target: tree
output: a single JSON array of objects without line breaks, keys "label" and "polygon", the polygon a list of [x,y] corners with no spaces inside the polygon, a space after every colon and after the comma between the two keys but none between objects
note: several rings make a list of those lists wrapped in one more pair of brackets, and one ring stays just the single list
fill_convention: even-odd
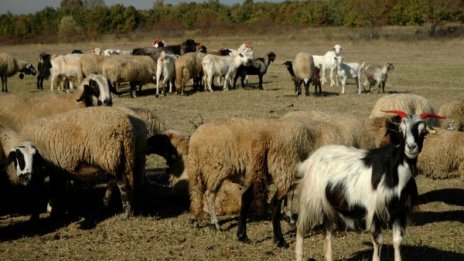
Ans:
[{"label": "tree", "polygon": [[83,7],[83,3],[82,0],[61,0],[60,5],[60,7],[62,10],[71,11],[75,10],[80,9]]},{"label": "tree", "polygon": [[59,25],[58,26],[58,35],[61,39],[65,41],[69,41],[73,40],[74,37],[80,33],[80,28],[77,24],[75,20],[72,16],[64,16],[61,20]]},{"label": "tree", "polygon": [[106,7],[105,1],[103,0],[82,0],[82,4],[83,8],[92,10],[98,7]]},{"label": "tree", "polygon": [[430,36],[434,36],[436,32],[437,27],[445,21],[451,20],[453,15],[457,13],[462,11],[462,6],[460,0],[421,0],[424,11],[423,9],[424,20],[430,24],[429,33]]}]

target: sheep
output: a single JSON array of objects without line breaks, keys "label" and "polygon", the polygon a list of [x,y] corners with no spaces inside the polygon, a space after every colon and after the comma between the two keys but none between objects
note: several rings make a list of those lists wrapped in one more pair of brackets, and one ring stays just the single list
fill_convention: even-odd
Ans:
[{"label": "sheep", "polygon": [[[314,63],[313,58],[309,53],[299,52],[295,57],[293,64],[293,69],[295,76],[303,82],[305,90],[305,95],[308,96],[310,95],[309,88],[311,81],[315,86],[315,94],[322,95],[321,85],[319,83],[319,78],[318,71]],[[301,94],[300,83],[297,88],[296,94],[297,96]]]},{"label": "sheep", "polygon": [[166,129],[166,123],[158,117],[158,114],[154,111],[149,109],[136,107],[130,107],[126,108],[119,106],[115,107],[123,110],[129,114],[136,116],[144,121],[147,126],[147,138],[161,133],[165,131]]},{"label": "sheep", "polygon": [[393,244],[396,261],[401,260],[400,246],[409,215],[417,201],[418,195],[417,186],[414,178],[417,174],[417,158],[422,149],[427,130],[424,119],[428,117],[442,118],[434,114],[410,115],[401,111],[392,110],[388,112],[398,114],[402,118],[398,131],[401,135],[400,145],[393,144],[370,150],[364,150],[338,145],[328,145],[317,150],[298,167],[298,174],[302,176],[301,185],[300,208],[297,226],[295,254],[298,261],[303,260],[303,242],[305,233],[319,224],[324,225],[324,255],[326,260],[332,260],[331,234],[337,221],[353,229],[363,228],[372,234],[374,250],[373,260],[380,261],[380,249],[382,242],[381,230],[384,225],[391,225],[393,230]]},{"label": "sheep", "polygon": [[371,64],[366,65],[361,71],[361,74],[364,79],[363,86],[364,90],[367,86],[371,93],[374,89],[378,89],[379,94],[380,92],[385,93],[385,86],[387,79],[389,71],[395,70],[392,63],[386,63],[382,66]]},{"label": "sheep", "polygon": [[203,73],[202,60],[205,55],[203,52],[191,52],[180,56],[178,58],[175,62],[176,77],[176,86],[178,87],[177,92],[179,94],[184,95],[186,82],[187,83],[190,79],[194,79],[194,85],[194,89],[199,90],[200,86],[199,82],[195,80],[195,79],[200,78]]},{"label": "sheep", "polygon": [[287,61],[282,64],[285,65],[287,70],[289,73],[294,83],[295,87],[295,93],[298,93],[299,89],[300,85],[301,87],[302,80],[297,77],[296,76],[293,70],[293,62],[291,61]]},{"label": "sheep", "polygon": [[[156,97],[160,96],[159,95],[159,89],[160,83],[162,86],[162,93],[165,95],[164,86],[169,85],[169,93],[172,93],[175,88],[175,62],[178,56],[176,55],[167,54],[163,51],[157,61],[156,78]],[[161,75],[164,78],[161,82]]]},{"label": "sheep", "polygon": [[444,179],[464,177],[464,133],[455,131],[448,131],[437,128],[434,133],[430,133],[425,140],[422,152],[418,158],[418,173],[424,175],[427,177],[437,179]]},{"label": "sheep", "polygon": [[342,46],[339,44],[335,44],[332,50],[328,51],[323,55],[314,55],[312,56],[316,67],[322,71],[322,84],[325,84],[326,80],[325,79],[325,73],[327,69],[330,69],[330,73],[329,78],[330,76],[331,85],[329,86],[333,87],[334,85],[338,85],[338,81],[334,80],[334,73],[336,66],[334,59],[334,58],[339,56],[341,54],[341,50],[343,50]]},{"label": "sheep", "polygon": [[[112,98],[106,84],[100,85],[97,81],[90,79],[88,85],[83,86],[83,91],[76,91],[69,93],[52,94],[25,98],[23,97],[11,94],[0,96],[0,120],[2,124],[16,131],[18,131],[26,124],[36,119],[36,118],[45,117],[64,112],[72,109],[96,105],[112,105]],[[97,101],[95,101],[93,97],[95,97]]]},{"label": "sheep", "polygon": [[57,55],[53,55],[51,61],[52,68],[51,69],[51,84],[50,88],[52,91],[60,84],[62,80],[67,80],[72,81],[69,83],[75,83],[69,87],[73,89],[74,84],[77,87],[82,79],[82,74],[79,62],[80,57],[84,54],[79,54],[73,53],[75,54]]},{"label": "sheep", "polygon": [[464,99],[456,100],[441,105],[438,111],[438,114],[447,116],[447,119],[440,122],[440,127],[444,129],[456,131],[464,131]]},{"label": "sheep", "polygon": [[263,89],[262,85],[263,81],[263,77],[266,73],[269,66],[271,62],[272,62],[276,59],[276,55],[274,52],[270,52],[263,58],[256,58],[252,60],[250,65],[246,66],[243,65],[238,68],[237,67],[237,72],[234,78],[234,83],[233,85],[235,89],[237,78],[240,77],[241,81],[242,87],[245,87],[245,83],[244,80],[247,75],[257,75],[259,79],[259,89]]},{"label": "sheep", "polygon": [[48,79],[50,76],[50,71],[52,66],[50,61],[51,57],[50,54],[46,53],[41,53],[39,56],[39,61],[37,67],[38,74],[37,75],[37,89],[43,90],[43,83],[44,79]]},{"label": "sheep", "polygon": [[[147,131],[145,123],[141,120],[116,108],[104,106],[105,107],[91,107],[72,110],[56,115],[39,119],[27,124],[21,130],[19,134],[29,139],[35,144],[48,169],[53,170],[48,172],[51,177],[62,177],[80,180],[89,179],[97,179],[103,177],[107,178],[107,189],[103,200],[104,206],[108,206],[114,185],[117,184],[121,195],[122,204],[125,218],[131,216],[134,208],[133,197],[134,192],[143,180],[145,161],[145,156],[144,152],[146,144]],[[31,180],[26,180],[27,184]]]},{"label": "sheep", "polygon": [[339,56],[334,58],[335,59],[336,67],[336,72],[337,76],[340,80],[342,86],[342,90],[341,93],[343,94],[345,93],[345,89],[346,81],[348,78],[353,78],[356,82],[356,86],[358,94],[362,93],[361,92],[361,88],[360,77],[361,71],[364,66],[364,61],[362,64],[356,63],[344,63],[343,60],[343,56]]},{"label": "sheep", "polygon": [[280,224],[281,204],[287,193],[291,188],[293,183],[296,165],[308,156],[307,151],[311,137],[306,128],[301,124],[295,121],[281,120],[247,119],[234,118],[224,122],[214,122],[206,123],[198,127],[190,138],[186,168],[187,174],[190,180],[190,188],[191,210],[196,226],[203,212],[203,199],[205,192],[209,194],[208,204],[211,223],[216,229],[220,230],[214,206],[215,199],[222,182],[227,179],[242,185],[244,189],[241,206],[237,236],[240,241],[245,242],[249,241],[246,230],[246,221],[250,205],[253,199],[254,190],[266,188],[268,183],[272,181],[275,185],[276,191],[271,201],[272,219],[274,234],[274,242],[280,247],[289,247],[283,237]]},{"label": "sheep", "polygon": [[[42,177],[36,174],[41,172],[39,168],[42,164],[42,159],[36,147],[31,141],[24,138],[16,132],[0,124],[0,174],[2,178],[0,186],[2,187],[2,193],[7,193],[9,186],[23,185],[27,185],[26,181],[31,179],[32,175],[35,177],[34,184],[38,183]],[[38,220],[40,212],[40,207],[34,204],[33,214],[30,220],[34,221]],[[34,190],[36,187],[28,187],[28,189]],[[8,194],[8,197],[15,196]]]},{"label": "sheep", "polygon": [[122,82],[130,82],[130,93],[132,97],[137,97],[137,85],[139,85],[139,93],[143,84],[150,83],[155,83],[156,78],[156,63],[151,57],[147,56],[119,56],[109,60],[104,59],[102,66],[102,74],[106,76],[114,86],[118,86]]},{"label": "sheep", "polygon": [[22,60],[18,60],[9,54],[5,53],[0,53],[0,76],[2,84],[2,92],[8,92],[8,78],[14,75],[19,72],[19,78],[22,79],[24,78],[24,74],[29,75],[35,75],[36,71],[32,64],[26,62]]},{"label": "sheep", "polygon": [[[433,107],[431,103],[425,98],[421,96],[414,94],[391,94],[380,97],[376,102],[371,111],[370,118],[382,118],[389,117],[389,114],[385,113],[384,111],[389,109],[400,110],[410,114],[432,113],[435,112]],[[439,126],[438,120],[434,118],[430,118],[426,120],[428,126],[436,127]]]},{"label": "sheep", "polygon": [[182,55],[189,52],[195,52],[199,43],[196,42],[192,39],[188,39],[186,40],[180,44],[176,45],[170,45],[162,47],[152,47],[138,48],[134,48],[132,51],[132,55],[148,55],[153,56],[155,60],[158,58],[162,51],[167,52],[165,53],[173,54]]}]

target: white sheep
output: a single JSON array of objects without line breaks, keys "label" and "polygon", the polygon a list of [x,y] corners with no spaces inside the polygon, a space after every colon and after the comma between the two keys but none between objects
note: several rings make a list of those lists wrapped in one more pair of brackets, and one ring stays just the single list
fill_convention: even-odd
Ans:
[{"label": "white sheep", "polygon": [[233,51],[227,56],[220,56],[208,54],[204,57],[202,61],[203,71],[205,79],[205,90],[213,91],[212,87],[213,83],[213,79],[215,76],[224,77],[224,83],[223,90],[228,90],[228,86],[233,86],[233,80],[239,66],[248,64],[253,58],[254,53],[252,49],[243,44],[239,49]]},{"label": "white sheep", "polygon": [[133,194],[143,180],[145,164],[145,150],[147,134],[146,124],[142,120],[116,108],[102,106],[104,107],[91,107],[72,110],[53,116],[38,119],[25,125],[21,130],[20,134],[34,142],[40,154],[45,161],[52,179],[56,175],[61,177],[65,174],[78,180],[91,178],[98,179],[102,177],[107,178],[107,189],[104,198],[104,205],[108,206],[114,185],[118,186],[121,196],[125,217],[132,215],[134,205]]},{"label": "white sheep", "polygon": [[82,73],[80,65],[79,60],[82,54],[74,53],[73,54],[59,55],[53,55],[51,61],[52,67],[50,71],[51,75],[51,90],[54,91],[55,87],[60,86],[60,83],[65,80],[69,80],[70,84],[70,89],[74,89],[73,85],[78,86],[82,78]]},{"label": "white sheep", "polygon": [[169,93],[172,93],[175,88],[175,78],[176,74],[175,67],[176,60],[179,56],[171,54],[166,54],[165,52],[161,52],[161,54],[157,61],[156,78],[156,97],[160,96],[159,95],[159,90],[160,84],[162,87],[162,93],[165,94],[164,88],[167,84],[169,87]]},{"label": "white sheep", "polygon": [[29,74],[35,75],[36,71],[32,64],[25,62],[27,61],[18,60],[12,56],[6,53],[0,53],[0,76],[2,84],[2,92],[8,92],[8,78],[14,75],[19,72],[20,73],[19,77],[23,80],[24,74],[30,75]]},{"label": "white sheep", "polygon": [[338,85],[338,82],[334,78],[334,74],[336,66],[334,59],[334,58],[339,56],[341,54],[341,50],[343,50],[342,46],[339,44],[335,44],[332,50],[328,51],[323,55],[313,55],[314,62],[316,67],[320,69],[322,73],[321,78],[322,78],[320,83],[325,84],[326,81],[325,76],[326,70],[330,69],[330,73],[329,76],[331,83],[331,87],[335,86],[333,85]]},{"label": "white sheep", "polygon": [[385,86],[388,76],[389,71],[395,70],[392,63],[386,63],[382,66],[373,64],[369,64],[363,67],[361,71],[364,79],[363,86],[364,90],[367,86],[370,92],[378,88],[378,92],[382,91],[383,94],[385,91]]},{"label": "white sheep", "polygon": [[362,229],[371,232],[374,249],[373,260],[379,261],[382,241],[382,227],[386,225],[392,226],[393,232],[394,261],[401,261],[400,245],[406,228],[408,217],[417,201],[418,194],[416,182],[414,178],[417,174],[417,158],[422,149],[427,130],[424,119],[428,117],[440,117],[434,114],[410,115],[400,111],[389,111],[399,115],[402,119],[401,123],[398,128],[400,139],[399,145],[394,144],[376,149],[366,150],[337,145],[328,145],[317,150],[298,167],[298,172],[303,178],[301,185],[300,210],[298,219],[295,252],[297,261],[303,261],[303,241],[306,232],[320,224],[324,226],[324,255],[326,260],[332,260],[331,234],[335,228],[335,224],[340,222],[353,229]]},{"label": "white sheep", "polygon": [[335,59],[336,67],[336,72],[337,76],[340,80],[341,86],[342,84],[342,89],[341,93],[344,94],[345,92],[345,87],[347,79],[350,78],[355,79],[356,83],[356,88],[359,95],[361,92],[361,86],[360,79],[361,71],[364,66],[364,61],[362,64],[356,63],[345,63],[343,62],[344,58],[341,56],[339,56],[334,58]]}]

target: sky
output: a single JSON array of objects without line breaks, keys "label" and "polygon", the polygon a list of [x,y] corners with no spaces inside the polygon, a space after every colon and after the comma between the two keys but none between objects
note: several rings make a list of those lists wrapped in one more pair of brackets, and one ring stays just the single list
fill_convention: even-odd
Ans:
[{"label": "sky", "polygon": [[[9,11],[13,14],[23,14],[34,13],[45,8],[47,6],[57,8],[59,7],[60,0],[0,0],[0,14],[3,14]],[[154,0],[104,0],[107,6],[110,6],[118,3],[122,4],[126,6],[131,5],[140,10],[145,9],[151,9],[153,6]],[[202,0],[198,1],[190,0],[164,0],[164,4],[174,4],[182,2],[205,2]],[[225,4],[229,4],[242,3],[244,0],[220,0],[221,3]],[[283,2],[283,0],[254,0],[254,2]]]}]

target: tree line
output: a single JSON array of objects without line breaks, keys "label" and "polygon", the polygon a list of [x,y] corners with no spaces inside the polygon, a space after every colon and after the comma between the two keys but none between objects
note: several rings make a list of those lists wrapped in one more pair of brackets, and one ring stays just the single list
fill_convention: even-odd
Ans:
[{"label": "tree line", "polygon": [[223,31],[232,30],[239,27],[271,28],[275,26],[316,26],[374,27],[386,25],[426,25],[430,36],[434,36],[438,26],[445,22],[464,22],[464,0],[325,0],[287,1],[279,3],[245,1],[240,4],[229,5],[221,4],[219,0],[210,0],[202,2],[186,2],[173,5],[165,4],[163,0],[155,0],[151,9],[147,10],[138,10],[132,6],[126,6],[119,4],[107,6],[103,0],[61,0],[59,8],[47,7],[33,14],[14,15],[9,12],[0,16],[0,42],[15,40],[20,41],[33,41],[37,39],[53,41],[94,40],[105,34],[129,34],[135,32],[140,32],[160,30],[166,33],[182,35],[183,31],[197,29]]}]

